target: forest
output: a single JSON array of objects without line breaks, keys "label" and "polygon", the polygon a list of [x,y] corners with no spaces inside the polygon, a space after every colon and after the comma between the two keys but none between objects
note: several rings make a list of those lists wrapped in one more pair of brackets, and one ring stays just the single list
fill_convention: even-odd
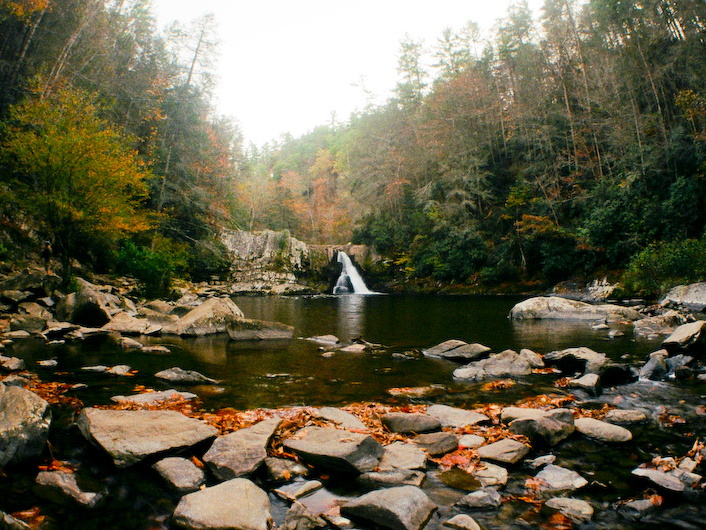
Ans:
[{"label": "forest", "polygon": [[448,286],[471,292],[548,286],[560,281],[605,276],[621,280],[627,293],[653,294],[674,283],[706,279],[706,4],[701,0],[546,0],[540,13],[532,13],[524,0],[515,2],[487,39],[473,22],[445,30],[433,44],[407,36],[400,42],[397,85],[385,104],[371,104],[343,120],[324,124],[297,139],[287,134],[263,146],[245,145],[237,124],[218,115],[212,100],[218,29],[212,16],[157,32],[149,0],[0,0],[0,260],[12,260],[47,238],[67,265],[75,260],[100,270],[133,275],[158,291],[167,288],[172,277],[217,274],[225,265],[217,234],[221,228],[286,230],[305,243],[360,243],[373,246],[385,259],[381,275],[413,288]]}]

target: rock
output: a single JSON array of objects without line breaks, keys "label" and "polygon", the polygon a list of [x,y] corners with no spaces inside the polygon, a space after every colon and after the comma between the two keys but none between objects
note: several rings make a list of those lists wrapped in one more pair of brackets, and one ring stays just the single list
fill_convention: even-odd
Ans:
[{"label": "rock", "polygon": [[481,528],[475,520],[471,516],[464,514],[459,514],[444,522],[442,526],[446,528],[450,528],[454,530],[481,530]]},{"label": "rock", "polygon": [[421,434],[412,439],[411,441],[426,452],[429,456],[440,456],[455,451],[458,447],[458,437],[452,433],[444,432]]},{"label": "rock", "polygon": [[661,381],[665,380],[668,374],[668,369],[666,361],[668,354],[667,350],[663,349],[650,354],[649,358],[645,365],[642,366],[639,371],[639,378],[643,380]]},{"label": "rock", "polygon": [[269,530],[273,525],[270,509],[270,502],[266,492],[247,479],[238,478],[184,496],[178,503],[173,516],[174,523],[179,526],[192,529],[217,529],[264,530]]},{"label": "rock", "polygon": [[25,460],[40,456],[46,445],[51,419],[51,411],[48,403],[31,391],[16,386],[8,387],[0,383],[0,468],[20,463]]},{"label": "rock", "polygon": [[559,497],[555,497],[546,501],[545,505],[549,508],[555,509],[576,523],[582,524],[588,522],[592,519],[594,511],[592,506],[587,502],[583,500]]},{"label": "rock", "polygon": [[581,377],[569,380],[568,387],[570,388],[582,390],[592,396],[599,396],[602,390],[600,376],[594,373],[587,373]]},{"label": "rock", "polygon": [[438,419],[426,414],[412,413],[399,413],[387,413],[381,417],[382,424],[391,432],[403,434],[422,433],[440,430],[441,424]]},{"label": "rock", "polygon": [[4,530],[30,530],[31,528],[28,524],[14,517],[9,514],[0,511],[0,527]]},{"label": "rock", "polygon": [[663,314],[645,318],[634,323],[633,333],[639,337],[645,337],[655,335],[668,335],[674,332],[677,327],[687,323],[686,317],[682,314],[676,311],[670,310]]},{"label": "rock", "polygon": [[17,330],[13,331],[6,332],[2,335],[7,339],[13,340],[18,339],[25,339],[31,337],[31,335],[28,331],[22,330]]},{"label": "rock", "polygon": [[632,434],[629,430],[622,427],[591,418],[580,418],[575,421],[575,426],[577,431],[591,438],[604,442],[615,443],[626,442],[632,439]]},{"label": "rock", "polygon": [[645,478],[657,486],[664,490],[681,493],[686,489],[686,485],[678,478],[656,469],[638,468],[630,472],[635,476]]},{"label": "rock", "polygon": [[536,475],[535,480],[541,492],[548,492],[571,491],[581,488],[588,484],[587,480],[574,471],[552,464],[546,466]]},{"label": "rock", "polygon": [[539,409],[509,406],[502,409],[501,416],[501,421],[506,424],[518,419],[538,419],[546,416],[546,411]]},{"label": "rock", "polygon": [[333,407],[321,407],[323,408],[313,410],[312,414],[317,417],[330,421],[345,429],[364,430],[368,429],[366,425],[355,416],[343,410]]},{"label": "rock", "polygon": [[197,491],[206,483],[206,477],[204,471],[197,466],[189,459],[178,457],[168,457],[157,462],[152,467],[166,482],[170,487],[181,494],[185,494]]},{"label": "rock", "polygon": [[113,315],[120,311],[120,300],[112,294],[102,291],[99,286],[92,284],[81,278],[76,278],[77,291],[70,294],[57,304],[56,315],[59,320],[90,326],[100,327],[108,323]]},{"label": "rock", "polygon": [[129,335],[152,335],[160,332],[163,328],[163,324],[156,324],[145,318],[136,318],[125,312],[119,312],[113,316],[109,322],[104,325],[101,329],[108,331]]},{"label": "rock", "polygon": [[445,405],[436,404],[432,405],[427,408],[427,414],[432,417],[436,418],[440,422],[442,427],[461,428],[490,420],[487,416],[476,412],[452,407]]},{"label": "rock", "polygon": [[549,353],[544,356],[544,362],[549,366],[556,366],[565,373],[598,373],[603,365],[607,364],[607,358],[605,354],[596,352],[586,347],[580,347],[578,348],[571,348],[559,351],[554,351]]},{"label": "rock", "polygon": [[[103,502],[107,495],[107,491],[94,481],[88,481],[82,480],[79,485],[79,477],[74,473],[68,473],[61,471],[42,471],[36,476],[34,490],[38,496],[60,505],[69,506],[78,506],[84,508],[94,508]],[[92,483],[90,489],[85,487],[86,482]]]},{"label": "rock", "polygon": [[530,452],[530,447],[524,444],[508,438],[506,438],[494,443],[477,448],[478,455],[482,458],[507,464],[515,464],[524,458]]},{"label": "rock", "polygon": [[462,435],[458,440],[458,447],[461,448],[475,449],[479,447],[485,443],[485,439],[481,436],[475,435]]},{"label": "rock", "polygon": [[127,467],[151,456],[187,448],[216,436],[216,429],[198,420],[189,418],[178,412],[172,411],[154,411],[144,410],[128,411],[87,408],[80,413],[77,424],[86,439],[95,443],[107,452],[118,468]]},{"label": "rock", "polygon": [[225,333],[229,321],[245,318],[243,313],[230,298],[210,298],[179,319],[179,321],[174,324],[163,326],[162,333],[169,334],[174,334],[184,336],[199,336],[217,333]]},{"label": "rock", "polygon": [[449,340],[423,351],[423,354],[430,357],[437,357],[459,362],[467,362],[484,357],[486,353],[491,349],[481,344],[469,344],[463,341],[453,339]]},{"label": "rock", "polygon": [[515,352],[511,350],[507,350],[483,360],[474,362],[461,368],[456,369],[453,373],[453,378],[472,381],[479,381],[484,379],[493,377],[497,378],[522,376],[532,374],[532,369],[529,363]]},{"label": "rock", "polygon": [[280,418],[270,418],[262,421],[249,428],[245,428],[217,438],[203,457],[203,461],[207,464],[212,473],[219,479],[223,481],[252,474],[259,468],[267,456],[266,449],[270,439],[282,421]]},{"label": "rock", "polygon": [[702,353],[706,345],[706,321],[699,320],[678,327],[661,345],[671,354],[683,352],[692,352]]},{"label": "rock", "polygon": [[384,452],[383,447],[370,436],[341,430],[315,427],[310,427],[298,431],[294,438],[290,438],[284,441],[284,447],[296,453],[305,461],[314,465],[346,473],[362,473],[372,471],[378,464]]},{"label": "rock", "polygon": [[192,400],[198,398],[196,394],[185,392],[181,392],[174,389],[171,389],[159,392],[149,392],[127,396],[119,395],[111,397],[111,401],[118,403],[155,404],[161,402],[175,400]]},{"label": "rock", "polygon": [[532,368],[544,368],[545,364],[541,356],[531,350],[527,349],[521,349],[519,354],[521,359],[525,360]]},{"label": "rock", "polygon": [[670,475],[676,478],[690,488],[696,487],[701,481],[703,477],[699,474],[693,473],[683,469],[677,468],[678,469],[673,469],[667,472]]},{"label": "rock", "polygon": [[52,321],[48,323],[47,327],[42,334],[46,340],[53,340],[60,339],[64,337],[71,332],[74,332],[80,329],[80,326],[66,322],[58,322]]},{"label": "rock", "polygon": [[316,336],[305,339],[314,342],[327,346],[337,346],[340,342],[339,338],[333,335],[323,335],[321,336]]},{"label": "rock", "polygon": [[125,376],[129,375],[131,371],[131,367],[127,365],[117,365],[106,370],[108,374],[119,376]]},{"label": "rock", "polygon": [[120,337],[117,341],[118,345],[120,346],[122,350],[140,350],[144,347],[142,343],[134,339],[126,337]]},{"label": "rock", "polygon": [[532,469],[539,469],[547,465],[552,464],[556,461],[556,455],[546,455],[524,462]]},{"label": "rock", "polygon": [[164,346],[160,345],[149,345],[141,348],[140,351],[142,353],[156,355],[168,355],[172,353],[170,349]]},{"label": "rock", "polygon": [[12,372],[21,371],[26,369],[25,361],[16,357],[8,357],[0,355],[0,370],[8,372]]},{"label": "rock", "polygon": [[624,424],[628,425],[633,424],[642,424],[647,423],[648,419],[646,414],[640,410],[627,410],[615,409],[608,412],[604,418],[604,421],[614,424]]},{"label": "rock", "polygon": [[184,370],[178,367],[174,367],[169,369],[161,371],[155,374],[155,377],[174,383],[189,384],[218,384],[217,380],[209,378],[198,372],[189,370]]},{"label": "rock", "polygon": [[268,457],[264,461],[270,480],[277,482],[282,482],[287,481],[298,476],[306,476],[308,473],[308,469],[304,466],[294,461],[280,458]]},{"label": "rock", "polygon": [[364,488],[371,489],[408,485],[420,487],[426,476],[424,472],[418,470],[404,469],[389,469],[387,470],[375,471],[362,474],[356,478],[356,482]]},{"label": "rock", "polygon": [[477,466],[471,471],[471,475],[480,482],[481,486],[485,488],[494,487],[499,487],[503,486],[507,483],[509,476],[506,468],[487,462],[481,462],[481,465]]},{"label": "rock", "polygon": [[664,298],[658,303],[664,307],[674,307],[686,309],[693,312],[702,312],[706,307],[706,283],[701,282],[687,285],[680,285],[675,287],[668,291]]},{"label": "rock", "polygon": [[641,314],[630,308],[610,304],[594,305],[583,302],[557,297],[537,297],[526,300],[515,305],[511,311],[510,318],[516,320],[586,320],[612,322],[623,321],[635,321],[644,318]]},{"label": "rock", "polygon": [[20,272],[3,280],[0,284],[0,291],[29,291],[44,296],[58,288],[61,282],[61,278],[53,274],[47,275],[43,269],[39,268],[25,268]]},{"label": "rock", "polygon": [[47,319],[38,316],[26,314],[14,315],[10,322],[10,329],[14,331],[26,331],[35,334],[41,333],[45,328],[47,324]]},{"label": "rock", "polygon": [[309,480],[297,479],[292,482],[274,489],[274,493],[283,499],[291,501],[294,501],[310,494],[322,488],[323,486],[322,482],[315,480]]},{"label": "rock", "polygon": [[327,522],[321,516],[311,513],[302,503],[294,501],[285,515],[284,523],[276,530],[312,530],[329,528]]},{"label": "rock", "polygon": [[151,310],[164,315],[168,315],[174,310],[174,306],[165,301],[161,300],[153,300],[144,304],[144,307]]},{"label": "rock", "polygon": [[436,507],[421,489],[413,486],[403,486],[370,492],[341,506],[341,514],[354,520],[359,520],[393,530],[421,530],[430,518]]},{"label": "rock", "polygon": [[394,469],[426,469],[427,454],[414,444],[405,442],[398,441],[389,445],[384,448],[385,451],[379,465],[379,469],[384,471]]},{"label": "rock", "polygon": [[484,488],[483,489],[475,491],[463,497],[456,505],[463,509],[492,509],[499,508],[502,504],[502,497],[495,488]]},{"label": "rock", "polygon": [[693,371],[690,367],[694,360],[694,358],[683,354],[681,354],[668,358],[666,361],[668,372],[668,377],[680,380],[688,379],[693,376]]},{"label": "rock", "polygon": [[599,370],[600,380],[602,387],[610,387],[632,383],[637,380],[639,376],[639,372],[629,364],[625,363],[613,363],[609,362],[604,364]]},{"label": "rock", "polygon": [[280,340],[285,340],[292,339],[294,334],[294,327],[277,322],[271,322],[241,318],[229,320],[226,324],[226,331],[232,340],[241,341]]},{"label": "rock", "polygon": [[530,439],[533,444],[554,446],[571,435],[575,429],[572,417],[570,422],[563,422],[547,416],[543,416],[538,418],[531,418],[517,419],[509,423],[509,429],[512,433],[523,435]]},{"label": "rock", "polygon": [[30,375],[22,374],[12,374],[5,377],[2,381],[6,388],[13,387],[20,387],[22,388],[28,386],[31,381]]},{"label": "rock", "polygon": [[33,297],[33,293],[28,291],[12,290],[7,289],[0,292],[0,299],[6,300],[14,304],[20,303]]},{"label": "rock", "polygon": [[622,516],[635,521],[639,520],[657,510],[658,506],[649,499],[642,500],[636,500],[623,503],[619,503],[616,507],[617,512]]},{"label": "rock", "polygon": [[364,353],[370,348],[364,344],[351,344],[347,346],[340,349],[341,352],[346,353]]}]

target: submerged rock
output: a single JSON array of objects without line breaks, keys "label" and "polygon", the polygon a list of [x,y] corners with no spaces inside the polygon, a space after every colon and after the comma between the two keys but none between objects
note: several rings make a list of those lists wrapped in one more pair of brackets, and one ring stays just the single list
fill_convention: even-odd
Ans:
[{"label": "submerged rock", "polygon": [[51,421],[51,410],[47,402],[29,390],[15,386],[9,387],[0,383],[0,468],[11,465],[15,465],[27,459],[41,455],[46,445]]},{"label": "submerged rock", "polygon": [[413,486],[400,486],[371,492],[341,506],[341,515],[356,520],[360,520],[394,530],[421,530],[430,518],[436,507],[422,490]]},{"label": "submerged rock", "polygon": [[515,305],[511,311],[510,318],[517,320],[595,320],[608,322],[627,321],[634,321],[642,319],[642,315],[633,309],[621,306],[610,304],[594,305],[583,302],[557,297],[537,297],[526,300]]}]

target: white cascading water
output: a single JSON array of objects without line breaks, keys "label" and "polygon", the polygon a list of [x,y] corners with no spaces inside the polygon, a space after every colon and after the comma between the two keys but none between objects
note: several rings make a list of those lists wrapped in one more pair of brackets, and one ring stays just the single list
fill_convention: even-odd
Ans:
[{"label": "white cascading water", "polygon": [[339,294],[347,291],[339,287],[345,286],[349,281],[353,289],[353,294],[375,294],[374,292],[369,290],[360,274],[351,261],[348,255],[343,251],[339,251],[338,254],[337,261],[342,264],[342,268],[341,275],[338,280],[337,285],[334,289],[334,294]]}]

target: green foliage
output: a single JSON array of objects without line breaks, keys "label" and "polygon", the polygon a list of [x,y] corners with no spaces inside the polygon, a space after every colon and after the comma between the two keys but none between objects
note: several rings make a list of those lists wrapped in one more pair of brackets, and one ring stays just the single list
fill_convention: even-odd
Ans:
[{"label": "green foliage", "polygon": [[653,243],[633,256],[623,276],[622,281],[626,290],[639,295],[656,295],[668,288],[678,284],[702,281],[706,279],[706,239],[688,239],[680,241]]},{"label": "green foliage", "polygon": [[115,255],[115,272],[122,274],[131,275],[143,283],[144,293],[146,297],[168,297],[171,292],[171,283],[174,278],[185,273],[188,268],[189,260],[188,250],[185,245],[163,238],[155,238],[152,248],[141,246],[130,240],[124,241]]}]

